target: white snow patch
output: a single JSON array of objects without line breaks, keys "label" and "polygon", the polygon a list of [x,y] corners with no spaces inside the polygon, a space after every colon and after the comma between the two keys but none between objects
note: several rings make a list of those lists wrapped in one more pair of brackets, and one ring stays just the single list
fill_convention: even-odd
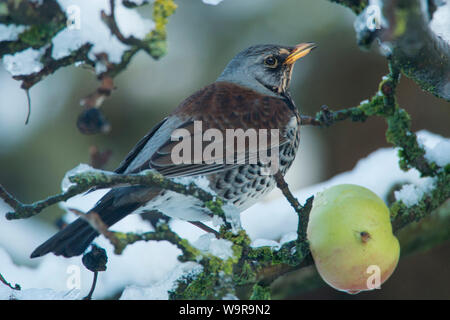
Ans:
[{"label": "white snow patch", "polygon": [[264,239],[255,239],[257,240],[253,240],[251,244],[251,247],[255,248],[262,247],[270,247],[276,250],[280,248],[280,243],[274,240]]},{"label": "white snow patch", "polygon": [[66,172],[61,183],[61,188],[63,192],[65,192],[72,186],[77,185],[74,183],[70,182],[69,177],[88,172],[98,172],[96,173],[102,172],[106,174],[113,174],[112,172],[96,169],[89,165],[88,164],[80,163],[78,166]]},{"label": "white snow patch", "polygon": [[444,140],[439,142],[435,147],[426,150],[425,158],[429,161],[435,162],[438,166],[443,167],[450,163],[450,139],[446,140]]},{"label": "white snow patch", "polygon": [[183,277],[192,276],[192,277],[200,273],[203,269],[203,267],[196,263],[192,262],[187,262],[182,264],[178,264],[173,270],[165,275],[164,278],[159,281],[153,285],[148,287],[140,287],[135,285],[126,287],[122,294],[120,298],[122,300],[167,300],[169,297],[168,292],[174,288],[176,284],[176,281]]},{"label": "white snow patch", "polygon": [[242,229],[241,218],[241,214],[239,210],[234,205],[230,204],[226,204],[222,206],[222,210],[224,211],[226,220],[231,226],[232,230],[232,232],[236,234],[238,231]]},{"label": "white snow patch", "polygon": [[70,223],[76,219],[76,215],[69,211],[69,209],[75,209],[85,213],[92,209],[98,201],[102,197],[112,189],[102,189],[91,192],[77,195],[69,199],[65,202],[59,202],[59,206],[68,213],[65,218],[66,222]]},{"label": "white snow patch", "polygon": [[[98,61],[96,55],[102,53],[107,53],[109,62],[115,63],[119,63],[125,51],[129,49],[129,46],[120,42],[116,36],[112,34],[107,26],[101,19],[101,11],[110,14],[109,0],[98,0],[94,1],[88,0],[60,0],[58,1],[64,11],[73,10],[74,7],[78,8],[80,24],[79,28],[66,28],[59,32],[52,40],[53,46],[52,57],[55,59],[60,59],[67,56],[87,43],[93,44],[88,54],[89,60]],[[147,19],[143,19],[137,11],[123,6],[122,1],[115,1],[115,16],[118,27],[122,34],[126,37],[133,36],[136,38],[141,39],[153,29],[155,25],[153,21]],[[105,71],[104,67],[96,65],[96,71],[101,72]]]},{"label": "white snow patch", "polygon": [[445,3],[441,1],[442,5],[438,6],[436,11],[434,12],[432,20],[429,25],[432,31],[448,43],[450,43],[450,24],[449,26],[450,18],[450,1],[446,0]]},{"label": "white snow patch", "polygon": [[441,136],[433,134],[427,131],[423,130],[421,135],[418,140],[420,145],[426,150],[425,157],[428,161],[435,162],[438,166],[443,167],[450,163],[450,138],[444,139]]},{"label": "white snow patch", "polygon": [[251,246],[251,247],[255,248],[268,246],[275,250],[276,250],[280,249],[283,244],[297,239],[298,235],[297,236],[297,232],[292,231],[294,232],[289,232],[282,236],[279,242],[274,240],[266,239],[256,239],[252,241]]},{"label": "white snow patch", "polygon": [[223,1],[224,0],[202,0],[203,2],[203,3],[211,5],[217,5]]},{"label": "white snow patch", "polygon": [[[107,271],[99,273],[98,284],[94,294],[95,299],[111,297],[114,293],[120,293],[127,285],[135,285],[148,286],[155,283],[168,274],[180,263],[177,258],[180,253],[179,249],[166,241],[152,242],[138,242],[126,248],[122,255],[115,255],[112,245],[104,237],[99,237],[94,241],[107,250],[108,258]],[[5,242],[1,240],[0,247],[1,274],[10,282],[20,284],[23,290],[38,288],[48,288],[58,292],[68,292],[74,289],[80,290],[82,297],[88,294],[92,281],[92,272],[86,270],[81,262],[81,257],[66,259],[50,254],[31,261],[39,265],[33,268],[13,263],[9,255],[3,248],[9,248],[9,241]],[[4,237],[13,232],[21,235],[22,245],[29,249],[21,254],[29,255],[36,246],[35,234],[37,230],[33,229],[25,229],[21,231],[16,228],[9,230],[9,222],[2,220],[0,222],[1,233],[5,233]],[[139,216],[128,216],[114,226],[113,230],[125,232],[151,229],[148,223],[143,221]],[[70,278],[79,275],[80,288],[73,288]],[[44,240],[50,237],[54,232],[45,232]],[[45,292],[36,292],[37,296]],[[29,260],[23,263],[29,264]],[[0,282],[0,287],[4,286]],[[43,229],[38,232],[42,233]]]},{"label": "white snow patch", "polygon": [[232,294],[230,293],[228,293],[224,296],[223,296],[222,300],[239,300],[239,298]]},{"label": "white snow patch", "polygon": [[3,41],[14,41],[18,40],[18,36],[23,32],[29,28],[28,26],[11,24],[7,25],[3,24],[0,24],[0,42]]},{"label": "white snow patch", "polygon": [[197,241],[193,243],[193,246],[205,253],[211,254],[223,260],[225,260],[232,257],[233,255],[232,247],[233,243],[227,240],[223,239],[217,239],[212,233],[208,233],[199,237]]},{"label": "white snow patch", "polygon": [[435,183],[435,179],[428,177],[429,178],[424,178],[420,180],[420,185],[408,184],[404,185],[399,191],[395,191],[394,194],[397,201],[402,201],[408,208],[418,203],[425,193],[431,191],[434,187]]},{"label": "white snow patch", "polygon": [[50,289],[37,289],[15,290],[7,287],[0,283],[0,300],[73,300],[80,299],[80,290],[61,291],[57,291]]},{"label": "white snow patch", "polygon": [[154,198],[145,205],[137,209],[132,213],[140,213],[148,211],[156,210],[170,217],[176,218],[189,221],[208,221],[212,219],[209,213],[210,213],[209,209],[203,207],[203,202],[192,196],[187,196],[171,191],[166,191],[165,193]]},{"label": "white snow patch", "polygon": [[8,54],[3,57],[3,63],[5,68],[10,74],[14,76],[19,75],[26,75],[38,72],[42,70],[43,66],[40,60],[45,51],[46,46],[40,49],[35,49],[29,48],[20,52],[16,53],[12,55]]},{"label": "white snow patch", "polygon": [[297,232],[290,232],[284,235],[283,235],[280,241],[280,243],[281,245],[288,242],[296,240],[298,236]]},{"label": "white snow patch", "polygon": [[216,215],[214,215],[212,221],[212,225],[215,227],[220,226],[224,224],[224,222],[222,218]]},{"label": "white snow patch", "polygon": [[210,186],[210,180],[204,176],[196,176],[192,177],[179,177],[173,178],[173,181],[177,183],[184,184],[182,185],[189,186],[190,184],[194,184],[197,187],[209,193],[214,196],[215,194],[216,196],[216,192],[211,189]]}]

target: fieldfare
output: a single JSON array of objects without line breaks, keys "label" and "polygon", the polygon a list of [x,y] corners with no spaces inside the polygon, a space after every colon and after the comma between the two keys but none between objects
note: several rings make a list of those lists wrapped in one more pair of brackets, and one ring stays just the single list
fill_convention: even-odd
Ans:
[{"label": "fieldfare", "polygon": [[[316,46],[311,43],[303,43],[294,47],[273,45],[258,45],[250,47],[235,56],[215,82],[198,91],[186,99],[166,118],[159,123],[145,136],[141,139],[115,171],[120,174],[131,174],[153,169],[166,176],[181,182],[185,179],[201,180],[211,190],[240,212],[251,206],[274,188],[273,166],[284,175],[293,162],[299,145],[300,133],[300,116],[288,90],[294,64],[297,60],[306,55]],[[157,210],[167,215],[190,221],[198,221],[211,216],[209,211],[199,200],[179,195],[171,191],[143,186],[114,187],[99,200],[91,211],[96,212],[107,226],[111,226],[129,214],[146,210]],[[50,252],[67,257],[81,255],[99,233],[84,220],[79,218],[42,244],[31,254],[32,258],[42,256]],[[179,151],[181,142],[188,141],[193,138],[192,148]],[[252,132],[256,133],[259,143],[252,143]],[[260,156],[265,153],[270,161],[264,161]],[[242,143],[235,143],[239,138]]]}]

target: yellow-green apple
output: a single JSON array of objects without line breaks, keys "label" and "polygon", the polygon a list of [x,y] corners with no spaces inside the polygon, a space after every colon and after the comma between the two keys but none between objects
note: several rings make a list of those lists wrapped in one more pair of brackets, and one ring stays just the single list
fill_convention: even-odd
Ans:
[{"label": "yellow-green apple", "polygon": [[339,290],[354,294],[364,290],[370,290],[379,287],[393,272],[398,262],[400,250],[399,242],[393,234],[389,211],[384,201],[371,191],[364,187],[348,184],[342,184],[330,188],[315,195],[307,229],[307,235],[312,255],[319,274],[329,285]]}]

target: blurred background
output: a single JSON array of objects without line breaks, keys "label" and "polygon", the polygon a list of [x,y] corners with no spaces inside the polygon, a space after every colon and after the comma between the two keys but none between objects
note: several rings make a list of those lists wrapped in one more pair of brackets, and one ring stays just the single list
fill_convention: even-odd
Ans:
[{"label": "blurred background", "polygon": [[[0,66],[0,183],[23,202],[32,202],[60,191],[60,183],[66,171],[81,163],[89,163],[89,146],[96,146],[101,150],[112,150],[112,156],[104,169],[113,170],[143,135],[194,91],[214,81],[231,58],[239,51],[251,45],[265,43],[293,45],[310,40],[320,47],[296,64],[291,85],[292,95],[302,114],[314,115],[324,103],[332,109],[354,106],[373,95],[382,76],[387,73],[386,59],[378,54],[377,47],[366,53],[357,48],[353,27],[354,14],[348,9],[324,0],[283,0],[226,0],[217,6],[206,5],[199,1],[177,1],[178,8],[168,24],[168,54],[156,62],[144,53],[139,53],[124,72],[115,78],[116,89],[101,109],[113,127],[109,134],[89,136],[81,134],[76,127],[77,116],[83,110],[78,101],[97,88],[99,84],[94,74],[85,69],[71,66],[58,71],[33,87],[30,92],[32,105],[30,124],[24,125],[27,113],[26,95],[18,83]],[[326,180],[338,173],[352,169],[357,160],[382,147],[386,147],[384,119],[371,119],[364,124],[347,122],[337,124],[327,129],[303,127],[300,151],[288,177],[288,182],[293,190]],[[368,298],[430,298],[450,299],[450,244],[446,243],[427,252],[404,258],[390,280],[379,291],[352,296],[338,292],[326,286],[306,293],[284,283],[295,283],[296,273],[290,274],[277,282],[277,297],[294,299],[321,298],[363,299]],[[450,105],[421,90],[410,80],[403,76],[398,91],[399,103],[411,114],[413,131],[425,129],[446,137],[450,136]],[[48,209],[37,218],[53,224],[63,211],[55,206]],[[145,16],[150,16],[150,7],[146,6],[138,10]],[[4,218],[0,218],[0,231],[8,226]]]}]

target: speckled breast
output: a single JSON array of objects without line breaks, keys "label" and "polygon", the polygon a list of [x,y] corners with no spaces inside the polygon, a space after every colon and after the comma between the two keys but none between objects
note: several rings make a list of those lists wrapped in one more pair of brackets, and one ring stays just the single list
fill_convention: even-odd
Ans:
[{"label": "speckled breast", "polygon": [[[235,205],[240,211],[245,210],[271,191],[276,185],[273,175],[263,174],[265,165],[258,161],[258,164],[246,164],[209,176],[211,182],[210,186],[221,198]],[[300,117],[296,114],[292,122],[285,129],[283,133],[288,140],[288,143],[282,145],[279,149],[279,169],[284,176],[294,161],[299,146],[300,138]]]}]

